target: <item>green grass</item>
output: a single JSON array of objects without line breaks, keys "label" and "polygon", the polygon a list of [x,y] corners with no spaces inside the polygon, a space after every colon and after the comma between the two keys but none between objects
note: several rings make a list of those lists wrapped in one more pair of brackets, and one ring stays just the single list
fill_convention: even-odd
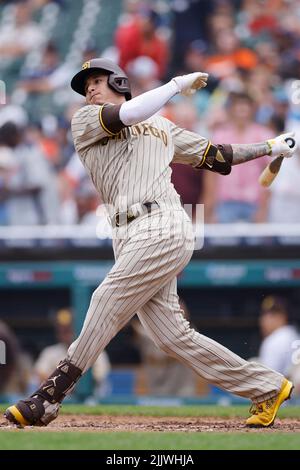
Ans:
[{"label": "green grass", "polygon": [[[240,405],[238,406],[216,406],[212,405],[186,406],[180,406],[176,407],[172,406],[143,406],[121,405],[99,405],[95,406],[77,405],[63,405],[60,413],[66,415],[70,414],[103,415],[119,416],[123,415],[130,416],[148,416],[161,417],[165,416],[184,417],[206,417],[210,416],[215,417],[239,417],[246,418],[249,414],[249,406]],[[288,406],[280,409],[278,416],[281,418],[300,418],[300,406]],[[1,415],[7,406],[1,404],[0,409]]]},{"label": "green grass", "polygon": [[[205,449],[209,450],[218,449],[260,449],[264,450],[271,449],[300,449],[300,433],[286,433],[274,432],[267,430],[248,433],[196,432],[189,433],[149,432],[76,432],[37,430],[28,429],[24,430],[11,430],[0,431],[0,450],[18,449],[33,450],[43,449],[56,450],[64,449],[69,450],[76,449],[123,450],[127,449],[134,450],[179,450],[183,449],[196,450]],[[243,406],[229,407],[214,406],[154,407],[106,405],[93,407],[78,405],[65,405],[62,410],[63,414],[110,415],[152,416],[201,417],[211,416],[220,417],[238,417],[245,418],[248,414],[248,407]],[[300,407],[289,406],[280,410],[279,418],[300,418]],[[6,408],[1,404],[0,413]]]},{"label": "green grass", "polygon": [[[143,416],[157,416],[194,417],[206,417],[210,416],[215,417],[248,417],[250,405],[248,406],[241,405],[237,406],[216,406],[212,405],[188,406],[180,406],[176,407],[172,406],[167,407],[163,406],[143,406],[111,405],[106,405],[93,407],[89,407],[80,405],[68,405],[61,410],[66,414],[75,414],[80,413],[85,414],[108,415],[116,416],[118,415]],[[289,407],[285,407],[280,409],[278,416],[284,418],[300,418],[300,407],[291,406]]]},{"label": "green grass", "polygon": [[68,450],[78,449],[97,450],[122,450],[126,449],[135,450],[158,450],[162,449],[167,450],[178,450],[183,449],[194,450],[231,449],[235,450],[240,449],[260,449],[264,450],[271,449],[299,449],[299,434],[295,435],[291,434],[269,434],[253,433],[249,434],[203,433],[138,433],[134,432],[130,433],[121,432],[117,433],[90,433],[74,432],[70,433],[64,432],[48,432],[28,431],[18,431],[0,432],[0,450],[13,450],[17,449],[30,450],[59,450],[63,449]]}]

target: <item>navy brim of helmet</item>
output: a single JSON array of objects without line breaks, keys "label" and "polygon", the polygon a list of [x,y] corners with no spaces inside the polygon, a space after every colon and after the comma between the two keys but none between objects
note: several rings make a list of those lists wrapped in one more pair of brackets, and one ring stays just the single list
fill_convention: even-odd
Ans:
[{"label": "navy brim of helmet", "polygon": [[[86,87],[86,81],[90,75],[91,76],[94,73],[102,73],[101,69],[95,67],[91,67],[80,71],[72,78],[71,83],[71,88],[76,92],[84,96],[86,96],[85,85]],[[108,74],[107,70],[103,70],[103,73]]]}]

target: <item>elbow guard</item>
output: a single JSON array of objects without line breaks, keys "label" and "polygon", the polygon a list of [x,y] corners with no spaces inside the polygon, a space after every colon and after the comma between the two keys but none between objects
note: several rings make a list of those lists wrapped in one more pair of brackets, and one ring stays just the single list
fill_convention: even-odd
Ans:
[{"label": "elbow guard", "polygon": [[231,171],[233,155],[233,151],[231,145],[221,144],[216,145],[209,143],[202,160],[200,164],[194,168],[199,169],[205,169],[211,171],[216,172],[223,175],[228,175]]}]

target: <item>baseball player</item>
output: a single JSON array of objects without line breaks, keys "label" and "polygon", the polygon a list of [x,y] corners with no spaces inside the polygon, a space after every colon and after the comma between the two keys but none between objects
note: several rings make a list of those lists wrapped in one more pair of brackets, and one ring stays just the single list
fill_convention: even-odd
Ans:
[{"label": "baseball player", "polygon": [[246,425],[266,427],[272,425],[281,402],[289,398],[293,387],[292,383],[280,374],[258,363],[246,361],[216,342],[195,331],[184,318],[178,300],[176,278],[190,260],[193,251],[194,239],[191,222],[181,205],[179,196],[170,181],[171,171],[169,163],[178,162],[191,165],[197,171],[204,169],[227,175],[233,166],[265,155],[290,157],[293,152],[285,142],[286,134],[265,142],[246,145],[223,145],[210,142],[204,137],[180,128],[157,113],[176,93],[191,94],[207,85],[208,74],[198,72],[174,78],[164,85],[133,98],[127,76],[122,69],[109,60],[98,58],[85,63],[81,71],[74,76],[71,83],[72,88],[86,98],[86,105],[76,112],[72,120],[72,132],[76,149],[101,198],[107,205],[113,231],[113,245],[116,262],[106,277],[93,294],[82,330],[78,338],[70,347],[66,358],[60,362],[55,370],[33,395],[8,408],[5,413],[7,420],[18,425],[46,425],[56,418],[63,399],[73,388],[80,377],[95,361],[98,356],[123,326],[137,313],[142,324],[158,347],[184,363],[209,382],[234,394],[251,399],[253,404]]}]

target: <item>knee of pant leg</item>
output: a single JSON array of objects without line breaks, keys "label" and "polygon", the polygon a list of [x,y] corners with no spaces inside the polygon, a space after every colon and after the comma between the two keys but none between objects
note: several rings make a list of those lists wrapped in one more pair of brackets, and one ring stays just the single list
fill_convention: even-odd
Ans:
[{"label": "knee of pant leg", "polygon": [[111,309],[116,303],[116,299],[113,292],[112,292],[101,285],[94,291],[91,297],[90,307],[94,308],[92,309],[102,310],[105,308],[109,308]]},{"label": "knee of pant leg", "polygon": [[169,337],[164,336],[164,337],[158,339],[157,337],[156,339],[156,343],[159,348],[160,349],[166,353],[168,354],[172,354],[172,352],[176,343],[176,338],[172,336],[172,337],[167,336]]},{"label": "knee of pant leg", "polygon": [[[90,319],[94,318],[93,325],[93,330],[95,334],[102,334],[104,330],[106,335],[112,338],[127,322],[130,318],[131,314],[131,310],[126,308],[124,304],[124,295],[116,288],[104,286],[99,286],[93,293],[91,299],[89,310]],[[100,321],[96,321],[98,317]]]},{"label": "knee of pant leg", "polygon": [[[97,303],[101,301],[105,296],[105,291],[102,287],[102,285],[99,285],[93,292],[91,298],[91,303]],[[105,302],[105,299],[104,300]]]},{"label": "knee of pant leg", "polygon": [[100,304],[100,302],[102,306],[109,306],[110,308],[115,305],[122,301],[124,297],[124,293],[120,290],[119,286],[111,283],[105,282],[98,286],[95,290],[92,295],[91,300],[93,303]]},{"label": "knee of pant leg", "polygon": [[155,339],[156,343],[159,347],[162,350],[168,354],[171,355],[175,354],[176,355],[174,351],[178,349],[184,349],[186,345],[191,339],[191,335],[193,334],[194,330],[187,325],[185,325],[183,329],[175,332],[171,334],[168,331],[168,336],[159,337]]}]

